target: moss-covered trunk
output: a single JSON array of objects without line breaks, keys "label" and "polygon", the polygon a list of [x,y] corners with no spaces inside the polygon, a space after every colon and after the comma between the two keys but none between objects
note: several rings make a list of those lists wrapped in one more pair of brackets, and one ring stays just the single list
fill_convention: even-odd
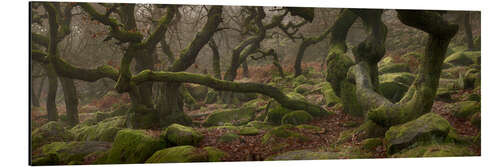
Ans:
[{"label": "moss-covered trunk", "polygon": [[46,104],[46,107],[49,121],[57,121],[58,119],[58,115],[56,105],[56,99],[58,83],[58,79],[57,74],[53,68],[54,67],[50,64],[48,64],[45,66],[45,70],[47,73],[49,86]]},{"label": "moss-covered trunk", "polygon": [[473,50],[477,48],[474,48],[474,42],[471,25],[470,20],[470,18],[471,12],[466,11],[465,13],[464,11],[464,24],[463,22],[466,38],[467,46],[469,50]]},{"label": "moss-covered trunk", "polygon": [[[40,107],[40,99],[39,94],[35,92],[34,87],[34,78],[32,78],[31,83],[30,89],[31,101],[31,105],[35,107]],[[39,81],[42,82],[43,82],[43,80]]]},{"label": "moss-covered trunk", "polygon": [[218,79],[222,79],[220,67],[220,55],[218,49],[218,48],[213,38],[209,41],[209,47],[211,48],[212,52],[212,68],[214,77]]},{"label": "moss-covered trunk", "polygon": [[65,103],[66,107],[66,116],[68,120],[68,124],[71,126],[74,126],[79,123],[78,110],[78,100],[76,88],[73,79],[71,79],[64,77],[60,77],[60,79],[62,86],[64,94]]}]

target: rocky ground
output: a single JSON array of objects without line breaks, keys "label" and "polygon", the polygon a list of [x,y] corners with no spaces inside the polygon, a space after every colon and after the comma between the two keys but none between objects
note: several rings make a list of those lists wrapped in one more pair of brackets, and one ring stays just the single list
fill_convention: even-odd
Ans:
[{"label": "rocky ground", "polygon": [[[264,72],[268,76],[257,79],[240,79],[239,82],[261,82],[278,87],[291,98],[305,100],[320,105],[329,111],[330,115],[323,117],[314,117],[304,111],[293,111],[283,107],[268,97],[250,93],[234,93],[233,105],[218,104],[217,92],[200,85],[186,84],[191,103],[186,104],[185,112],[193,119],[193,125],[185,125],[173,124],[164,129],[158,130],[145,129],[141,130],[126,128],[126,115],[129,101],[126,96],[111,92],[95,102],[80,107],[80,124],[69,128],[64,122],[64,106],[59,106],[61,122],[47,122],[44,108],[32,108],[31,119],[32,163],[36,165],[61,164],[96,164],[182,162],[251,161],[274,160],[370,158],[449,156],[479,156],[481,151],[480,124],[481,120],[480,103],[480,51],[467,51],[461,46],[449,49],[449,54],[444,63],[438,93],[431,113],[426,114],[415,120],[387,129],[370,131],[377,134],[364,134],[372,126],[361,118],[344,114],[341,100],[335,94],[318,68],[307,68],[305,74],[298,77],[279,78],[272,68]],[[419,53],[409,53],[401,56],[386,57],[379,63],[380,75],[380,92],[392,101],[398,101],[406,91],[415,78],[415,68],[407,65],[419,58]]]}]

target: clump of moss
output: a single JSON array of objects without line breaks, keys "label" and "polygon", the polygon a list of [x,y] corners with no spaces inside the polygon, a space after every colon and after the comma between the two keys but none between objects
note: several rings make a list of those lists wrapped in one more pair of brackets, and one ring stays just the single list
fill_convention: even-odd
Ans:
[{"label": "clump of moss", "polygon": [[117,116],[119,117],[115,117],[109,118],[105,120],[94,125],[86,126],[77,126],[73,127],[70,131],[74,134],[75,138],[75,140],[84,141],[105,141],[112,142],[118,131],[124,128],[125,128],[125,124],[126,120],[123,116]]},{"label": "clump of moss", "polygon": [[371,151],[372,151],[379,146],[382,146],[383,144],[383,139],[381,138],[370,138],[366,139],[361,142],[361,146],[364,150]]},{"label": "clump of moss", "polygon": [[222,125],[225,123],[231,123],[235,125],[240,125],[245,124],[254,119],[255,115],[255,110],[251,108],[242,108],[238,109],[233,109],[216,112],[213,113],[209,115],[203,124],[204,127],[211,126]]},{"label": "clump of moss", "polygon": [[456,107],[452,112],[455,117],[464,119],[469,117],[475,113],[480,111],[480,103],[476,101],[464,101],[462,102],[456,103]]},{"label": "clump of moss", "polygon": [[421,116],[415,120],[400,125],[392,126],[385,134],[386,147],[388,151],[388,154],[393,154],[415,143],[420,142],[424,142],[435,141],[439,142],[444,140],[447,136],[451,128],[451,127],[448,121],[440,116],[434,113],[429,113]]},{"label": "clump of moss", "polygon": [[237,134],[245,136],[251,136],[256,135],[260,133],[260,130],[254,127],[240,127],[237,133]]},{"label": "clump of moss", "polygon": [[177,147],[172,147],[160,150],[154,153],[145,163],[167,163],[190,162],[217,162],[221,160],[225,156],[224,152],[216,148],[212,147],[206,147],[200,150],[192,146],[175,146]]},{"label": "clump of moss", "polygon": [[310,114],[305,111],[301,110],[297,110],[286,114],[284,115],[281,121],[282,124],[287,124],[298,125],[306,123],[311,121],[313,118]]},{"label": "clump of moss", "polygon": [[325,82],[324,81],[321,85],[321,91],[325,100],[327,106],[333,106],[341,102],[340,98],[336,95],[333,89],[329,83]]},{"label": "clump of moss", "polygon": [[85,156],[92,153],[105,151],[109,149],[112,143],[106,142],[98,142],[94,141],[86,142],[79,142],[73,141],[75,142],[55,142],[45,145],[40,148],[42,156],[49,156],[56,155],[59,163],[63,164],[67,164],[73,161],[83,161]]},{"label": "clump of moss", "polygon": [[58,141],[70,141],[73,139],[73,135],[64,127],[63,123],[59,122],[51,121],[36,129],[32,132],[31,137],[32,150],[33,150],[45,144]]},{"label": "clump of moss", "polygon": [[240,139],[240,136],[236,134],[232,133],[225,133],[224,135],[220,136],[217,140],[217,142],[222,143],[226,143],[235,141]]},{"label": "clump of moss", "polygon": [[268,143],[272,143],[276,141],[280,138],[292,138],[297,139],[300,141],[305,141],[309,140],[307,137],[303,136],[300,134],[291,130],[293,127],[292,125],[288,124],[284,125],[282,125],[274,128],[268,131],[262,138],[262,143],[266,144]]},{"label": "clump of moss", "polygon": [[176,124],[175,123],[166,128],[165,132],[165,137],[168,142],[175,145],[196,145],[202,140],[204,136],[201,133],[190,127],[182,126],[184,125]]},{"label": "clump of moss", "polygon": [[118,132],[116,136],[113,144],[111,149],[108,154],[106,162],[114,164],[123,163],[142,163],[146,161],[148,157],[149,157],[158,150],[166,147],[166,143],[162,140],[154,138],[151,136],[147,135],[145,131],[142,130],[124,129]]}]

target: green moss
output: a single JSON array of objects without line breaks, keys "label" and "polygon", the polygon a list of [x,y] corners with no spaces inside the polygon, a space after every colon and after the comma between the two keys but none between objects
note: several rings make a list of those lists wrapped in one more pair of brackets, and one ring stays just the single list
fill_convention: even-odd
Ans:
[{"label": "green moss", "polygon": [[305,141],[309,140],[307,137],[303,136],[302,135],[291,130],[291,128],[293,128],[294,127],[288,124],[286,125],[282,125],[274,128],[268,131],[262,138],[262,143],[265,144],[277,142],[278,139],[281,138],[292,138],[296,139],[300,141]]},{"label": "green moss", "polygon": [[202,140],[204,136],[200,133],[194,129],[190,127],[183,126],[179,124],[173,124],[166,128],[165,136],[167,141],[172,144],[177,145],[196,145]]},{"label": "green moss", "polygon": [[162,140],[153,138],[152,136],[147,135],[145,131],[141,130],[124,129],[119,131],[115,138],[114,142],[106,160],[107,163],[142,163],[146,161],[148,157],[149,157],[158,150],[166,147],[166,143]]},{"label": "green moss", "polygon": [[274,127],[270,124],[265,122],[259,121],[252,121],[248,123],[247,124],[246,126],[250,127],[254,127],[258,129],[262,129],[266,130],[271,128]]},{"label": "green moss", "polygon": [[203,124],[204,127],[211,126],[222,125],[225,123],[231,123],[235,125],[240,125],[245,124],[254,119],[255,115],[255,109],[249,108],[241,108],[237,109],[233,109],[216,112],[213,113],[209,115]]},{"label": "green moss", "polygon": [[160,150],[154,153],[151,157],[146,160],[146,163],[164,163],[183,162],[199,162],[204,160],[207,158],[203,155],[195,153],[196,148],[192,146],[175,146],[177,147],[172,147]]},{"label": "green moss", "polygon": [[49,154],[44,156],[36,158],[31,161],[31,165],[58,165],[60,164],[58,156],[55,154]]},{"label": "green moss", "polygon": [[281,121],[281,124],[289,124],[298,125],[306,123],[311,121],[313,118],[310,114],[305,111],[301,110],[297,110],[286,114],[284,115]]},{"label": "green moss", "polygon": [[111,142],[114,141],[114,137],[115,137],[117,132],[122,129],[125,128],[125,119],[122,115],[118,117],[113,117],[105,120],[94,125],[86,126],[76,126],[71,129],[70,132],[74,134],[75,138],[75,140],[84,141],[107,141]]},{"label": "green moss", "polygon": [[313,85],[309,84],[302,84],[298,86],[293,90],[296,92],[300,94],[307,94],[313,89]]},{"label": "green moss", "polygon": [[279,160],[313,160],[330,159],[334,159],[341,158],[341,157],[338,153],[332,152],[315,152],[308,150],[296,150],[294,151],[286,152],[271,156],[265,159],[266,161]]},{"label": "green moss", "polygon": [[204,100],[206,97],[208,92],[208,88],[205,86],[200,85],[196,84],[191,84],[188,86],[186,86],[187,90],[189,91],[190,95],[198,101]]},{"label": "green moss", "polygon": [[464,51],[462,52],[456,52],[447,57],[444,61],[444,63],[448,63],[457,66],[467,66],[476,63],[478,63],[478,59],[480,58],[480,51]]},{"label": "green moss", "polygon": [[292,110],[290,110],[284,107],[277,102],[275,101],[271,101],[267,106],[268,109],[266,119],[265,117],[265,122],[276,124],[281,124],[281,121],[284,115],[285,115],[288,113],[292,112]]},{"label": "green moss", "polygon": [[207,95],[204,102],[206,103],[204,104],[212,104],[216,102],[217,100],[218,95],[216,91],[212,89],[209,89],[207,93]]},{"label": "green moss", "polygon": [[210,162],[220,162],[225,155],[226,157],[226,153],[225,152],[214,147],[210,147],[210,146],[208,147],[204,147],[203,150],[207,152],[208,160]]},{"label": "green moss", "polygon": [[325,132],[325,129],[320,127],[314,126],[313,125],[301,124],[302,125],[298,125],[294,127],[302,131],[318,134],[321,134]]},{"label": "green moss", "polygon": [[472,89],[480,86],[480,75],[481,75],[479,70],[475,69],[471,68],[473,69],[469,69],[465,74],[464,79],[464,88],[467,89]]},{"label": "green moss", "polygon": [[386,74],[379,76],[380,84],[379,82],[379,87],[380,91],[384,97],[388,98],[392,102],[396,102],[400,100],[405,94],[409,88],[409,87],[415,78],[413,74],[405,72],[401,73],[392,73]]},{"label": "green moss", "polygon": [[446,137],[450,131],[451,127],[448,121],[440,116],[434,113],[429,113],[421,116],[415,120],[400,125],[392,126],[385,134],[386,147],[389,154],[393,154],[415,143],[423,141],[423,142],[432,141],[443,141]]},{"label": "green moss", "polygon": [[362,117],[364,114],[362,107],[361,109],[361,104],[360,104],[356,95],[356,89],[355,85],[346,81],[342,81],[341,86],[341,94],[340,98],[342,99],[342,102],[344,109],[343,111],[347,114],[357,117]]},{"label": "green moss", "polygon": [[366,139],[361,142],[361,146],[364,150],[371,151],[375,150],[378,146],[383,146],[383,139],[381,138],[369,138],[367,139]]},{"label": "green moss", "polygon": [[40,148],[42,155],[56,155],[59,162],[63,164],[67,164],[73,161],[83,161],[85,156],[92,153],[96,152],[100,152],[108,150],[110,148],[111,144],[107,142],[55,142],[45,145]]},{"label": "green moss", "polygon": [[304,75],[300,75],[296,77],[295,77],[293,81],[293,87],[298,87],[298,86],[303,84],[310,83],[310,82]]},{"label": "green moss", "polygon": [[480,111],[481,110],[480,103],[475,101],[464,101],[462,102],[456,103],[455,106],[456,106],[454,110],[452,110],[453,117],[454,116],[458,118],[464,119],[469,117],[475,113]]},{"label": "green moss", "polygon": [[403,150],[399,153],[392,155],[393,158],[401,158],[422,157],[443,157],[464,156],[472,156],[473,154],[467,147],[459,145],[451,144],[429,144],[427,145],[421,145],[414,148],[407,149]]},{"label": "green moss", "polygon": [[217,138],[217,142],[220,143],[226,143],[235,141],[240,139],[240,136],[236,134],[232,133],[225,133],[225,134]]},{"label": "green moss", "polygon": [[36,129],[32,132],[31,137],[31,142],[32,150],[33,150],[45,144],[58,141],[69,141],[73,139],[73,135],[69,131],[65,129],[63,124],[60,122],[51,121]]},{"label": "green moss", "polygon": [[244,108],[247,108],[257,110],[264,110],[266,107],[267,101],[262,99],[263,98],[256,98],[258,99],[254,99],[247,102],[241,105],[243,106],[240,107]]},{"label": "green moss", "polygon": [[472,125],[476,127],[477,128],[481,128],[481,112],[477,112],[473,114],[470,119]]},{"label": "green moss", "polygon": [[410,70],[407,64],[403,63],[393,63],[395,64],[391,64],[379,67],[379,74],[393,73],[406,72],[410,72]]},{"label": "green moss", "polygon": [[254,127],[243,127],[239,128],[239,129],[237,133],[240,135],[247,136],[251,136],[258,135],[260,132],[260,130]]},{"label": "green moss", "polygon": [[324,97],[327,106],[333,106],[341,102],[340,98],[337,96],[333,90],[333,89],[329,83],[325,82],[324,82],[322,83],[321,84],[321,92],[323,95],[323,99]]},{"label": "green moss", "polygon": [[371,120],[367,120],[362,124],[358,127],[354,129],[346,130],[340,133],[338,140],[337,138],[337,143],[342,143],[350,141],[353,137],[354,136],[356,136],[356,138],[361,140],[369,138],[375,138],[384,136],[384,132],[385,133],[387,129],[383,127],[378,125],[372,121]]}]

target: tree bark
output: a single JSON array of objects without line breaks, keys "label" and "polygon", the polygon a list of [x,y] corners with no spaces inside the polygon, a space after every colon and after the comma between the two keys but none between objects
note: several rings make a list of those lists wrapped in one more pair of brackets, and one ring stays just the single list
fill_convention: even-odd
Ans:
[{"label": "tree bark", "polygon": [[222,79],[221,75],[220,64],[220,57],[219,53],[218,48],[214,40],[212,38],[209,42],[209,46],[211,49],[213,54],[212,55],[212,67],[214,76],[218,79]]},{"label": "tree bark", "polygon": [[58,115],[56,105],[56,101],[57,89],[58,85],[57,74],[50,63],[45,66],[45,70],[47,73],[49,84],[48,97],[47,95],[46,107],[48,115],[48,120],[51,121],[57,121],[58,119]]},{"label": "tree bark", "polygon": [[464,12],[464,24],[463,22],[466,37],[467,47],[468,45],[468,50],[473,50],[477,48],[474,48],[474,41],[472,31],[470,20],[470,17],[471,13],[469,12]]},{"label": "tree bark", "polygon": [[40,107],[40,99],[39,94],[35,93],[34,86],[33,87],[34,81],[34,80],[32,77],[30,89],[31,98],[31,102],[32,106],[36,107]]},{"label": "tree bark", "polygon": [[68,122],[71,127],[74,126],[79,123],[78,110],[78,98],[75,85],[73,80],[68,78],[62,77],[60,77],[60,79],[62,86],[64,94],[65,103],[66,107],[66,114],[68,121]]},{"label": "tree bark", "polygon": [[249,70],[247,62],[248,62],[246,58],[245,61],[244,59],[242,65],[243,71],[243,75],[245,78],[249,78],[250,77]]}]

